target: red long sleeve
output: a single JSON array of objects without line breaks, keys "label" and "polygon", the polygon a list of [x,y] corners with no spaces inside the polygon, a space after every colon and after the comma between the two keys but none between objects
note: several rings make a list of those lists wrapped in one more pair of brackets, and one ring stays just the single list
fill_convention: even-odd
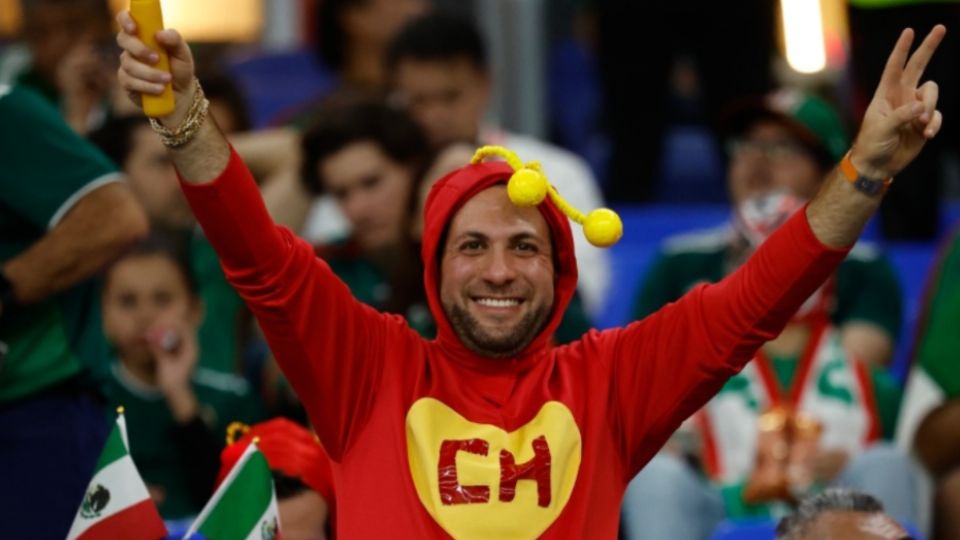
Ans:
[{"label": "red long sleeve", "polygon": [[208,239],[220,257],[226,277],[253,311],[279,365],[306,407],[312,423],[331,458],[337,461],[369,414],[383,373],[385,337],[387,333],[410,333],[403,321],[377,312],[355,300],[348,289],[314,253],[313,248],[288,230],[273,223],[250,173],[236,153],[232,153],[228,166],[215,181],[203,184],[181,182],[182,188]]},{"label": "red long sleeve", "polygon": [[643,320],[615,332],[617,336],[612,366],[615,390],[613,409],[620,412],[616,423],[630,475],[635,474],[681,423],[714,395],[731,375],[739,371],[763,343],[776,337],[799,307],[835,270],[849,250],[828,248],[817,240],[810,228],[805,211],[801,211],[780,228],[742,267],[717,284],[697,286],[677,302],[667,306]]}]

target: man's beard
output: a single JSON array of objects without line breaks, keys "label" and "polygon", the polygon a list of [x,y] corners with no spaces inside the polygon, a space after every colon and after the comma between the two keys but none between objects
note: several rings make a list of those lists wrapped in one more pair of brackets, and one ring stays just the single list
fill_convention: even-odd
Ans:
[{"label": "man's beard", "polygon": [[520,352],[532,342],[544,327],[550,314],[550,309],[546,306],[541,306],[530,311],[504,336],[498,337],[491,335],[483,330],[479,322],[465,309],[458,305],[445,306],[446,315],[455,332],[465,346],[472,351],[483,356],[498,358],[506,358],[514,356]]}]

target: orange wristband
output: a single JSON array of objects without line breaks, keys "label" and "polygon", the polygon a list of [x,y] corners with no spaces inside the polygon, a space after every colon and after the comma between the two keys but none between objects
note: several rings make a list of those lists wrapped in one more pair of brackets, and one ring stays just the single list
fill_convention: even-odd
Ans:
[{"label": "orange wristband", "polygon": [[853,164],[851,158],[851,154],[848,150],[848,152],[841,161],[839,167],[845,178],[857,189],[871,196],[884,193],[888,190],[893,181],[893,177],[882,180],[873,179],[862,176]]}]

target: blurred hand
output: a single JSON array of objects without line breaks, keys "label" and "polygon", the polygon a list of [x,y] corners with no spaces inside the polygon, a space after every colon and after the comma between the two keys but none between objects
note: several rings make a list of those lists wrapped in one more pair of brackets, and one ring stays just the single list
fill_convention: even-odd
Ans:
[{"label": "blurred hand", "polygon": [[65,118],[74,129],[82,133],[86,131],[86,124],[91,113],[109,94],[113,81],[111,70],[104,62],[97,47],[92,42],[81,42],[72,47],[57,66],[57,86],[61,94]]},{"label": "blurred hand", "polygon": [[916,157],[927,140],[933,138],[940,129],[943,120],[940,111],[936,110],[938,87],[932,80],[920,85],[920,80],[930,59],[945,35],[946,30],[943,25],[936,25],[911,57],[909,53],[914,37],[913,29],[904,30],[889,57],[875,93],[867,109],[858,135],[852,149],[851,160],[860,173],[870,178],[883,179],[896,175]]},{"label": "blurred hand", "polygon": [[117,38],[117,43],[123,51],[120,57],[120,67],[118,71],[118,82],[135,104],[140,107],[140,95],[144,93],[156,95],[161,95],[165,82],[172,82],[176,105],[174,112],[168,116],[158,119],[165,125],[172,128],[178,126],[182,121],[193,99],[195,70],[192,54],[187,44],[176,30],[168,29],[157,32],[156,40],[169,54],[171,74],[152,67],[158,60],[158,56],[137,37],[137,27],[129,12],[125,10],[119,13],[116,18],[120,28]]},{"label": "blurred hand", "polygon": [[163,319],[154,324],[147,332],[147,342],[151,352],[156,360],[156,379],[158,388],[166,399],[175,417],[179,420],[187,420],[195,414],[197,406],[191,381],[198,359],[198,349],[196,331],[183,321],[171,319]]}]

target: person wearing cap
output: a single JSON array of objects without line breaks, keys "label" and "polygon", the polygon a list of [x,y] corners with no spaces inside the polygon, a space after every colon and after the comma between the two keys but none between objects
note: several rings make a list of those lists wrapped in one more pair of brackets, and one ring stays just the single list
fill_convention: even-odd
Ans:
[{"label": "person wearing cap", "polygon": [[[829,309],[835,299],[836,280],[830,277],[793,315],[778,337],[763,344],[743,370],[729,379],[722,389],[678,431],[669,445],[629,485],[623,507],[625,537],[634,540],[669,538],[680,540],[705,538],[721,518],[772,517],[784,514],[792,503],[831,484],[855,487],[881,499],[894,516],[916,524],[920,517],[917,504],[919,473],[905,453],[891,446],[901,398],[899,385],[882,367],[866,365],[842,345],[840,332],[829,320]],[[802,200],[789,193],[774,193],[742,205],[735,217],[744,230],[751,230],[749,255],[804,205]]]},{"label": "person wearing cap", "polygon": [[[739,265],[755,246],[762,220],[744,219],[743,207],[761,208],[765,201],[787,195],[807,201],[813,198],[821,187],[823,178],[846,153],[848,141],[839,117],[824,100],[793,90],[782,90],[763,98],[749,99],[730,105],[724,123],[728,136],[729,164],[727,173],[729,194],[734,211],[730,222],[714,229],[689,233],[668,239],[642,281],[633,308],[632,319],[639,320],[680,297],[698,283],[719,281]],[[829,308],[830,321],[839,328],[843,346],[871,365],[885,365],[890,362],[902,321],[901,292],[893,266],[876,245],[860,240],[840,266],[835,277],[834,300]]]},{"label": "person wearing cap", "polygon": [[[423,340],[399,316],[383,314],[355,300],[310,245],[272,222],[248,170],[206,113],[189,48],[175,30],[158,31],[156,39],[171,56],[171,75],[151,67],[152,53],[136,35],[136,25],[127,12],[120,12],[118,42],[124,50],[119,78],[127,92],[158,94],[169,79],[178,101],[174,112],[157,120],[156,126],[178,170],[186,196],[221,260],[226,275],[254,312],[279,364],[305,405],[313,427],[330,459],[336,491],[337,535],[347,538],[617,538],[620,502],[626,485],[684,420],[712,396],[768,340],[776,336],[796,310],[836,268],[879,203],[884,181],[908,164],[943,123],[931,84],[917,89],[922,69],[946,31],[937,26],[907,63],[913,33],[907,30],[895,46],[875,103],[844,166],[832,172],[822,193],[767,240],[742,268],[717,285],[703,285],[644,320],[622,328],[590,332],[577,342],[554,348],[550,339],[578,282],[573,236],[565,213],[584,216],[524,185],[546,187],[537,166],[488,148],[435,185],[426,204],[422,251],[425,291],[438,331],[436,340]],[[599,243],[611,243],[614,233],[587,218],[584,233]],[[508,162],[483,160],[489,153],[506,155]]]},{"label": "person wearing cap", "polygon": [[329,459],[315,436],[303,427],[287,419],[278,417],[250,426],[235,421],[227,430],[227,445],[222,451],[220,457],[220,468],[216,484],[220,484],[241,457],[249,444],[256,438],[257,447],[264,456],[272,472],[279,516],[279,524],[285,540],[324,540],[330,536],[328,531],[332,530],[330,520],[334,513],[335,496]]}]

